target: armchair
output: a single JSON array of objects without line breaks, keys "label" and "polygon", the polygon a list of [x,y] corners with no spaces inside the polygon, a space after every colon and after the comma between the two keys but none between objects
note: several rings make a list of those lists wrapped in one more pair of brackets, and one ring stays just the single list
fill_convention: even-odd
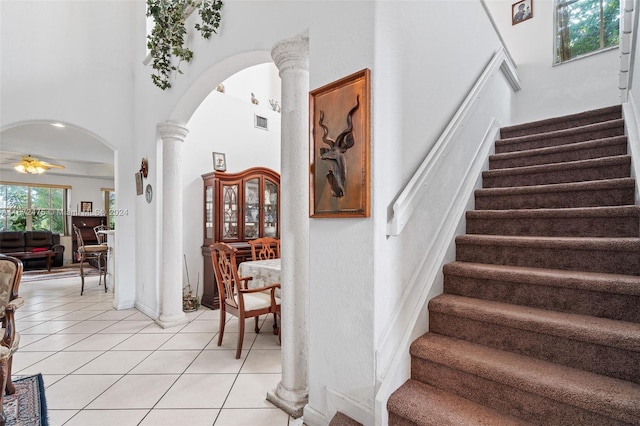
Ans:
[{"label": "armchair", "polygon": [[218,340],[218,346],[222,345],[227,312],[238,317],[239,325],[236,359],[240,358],[243,344],[245,319],[255,317],[255,332],[259,333],[259,315],[274,313],[274,319],[280,312],[280,300],[275,294],[275,290],[281,286],[277,284],[272,284],[264,287],[248,288],[248,283],[252,277],[238,277],[236,258],[237,249],[223,243],[217,243],[210,246],[213,265],[220,297],[220,326]]},{"label": "armchair", "polygon": [[278,239],[267,237],[263,237],[248,241],[251,247],[252,256],[252,260],[260,260],[267,259],[280,258],[280,240]]},{"label": "armchair", "polygon": [[[18,296],[18,289],[20,282],[23,269],[22,262],[16,258],[0,254],[0,316],[2,319],[2,339],[0,342],[0,380],[2,384],[2,389],[0,392],[0,408],[2,405],[5,392],[9,395],[15,393],[15,387],[11,379],[11,375],[13,355],[17,350],[19,345],[20,335],[16,332],[14,314],[15,311],[24,304],[24,300]],[[0,411],[0,425],[5,425],[5,420],[4,411]]]}]

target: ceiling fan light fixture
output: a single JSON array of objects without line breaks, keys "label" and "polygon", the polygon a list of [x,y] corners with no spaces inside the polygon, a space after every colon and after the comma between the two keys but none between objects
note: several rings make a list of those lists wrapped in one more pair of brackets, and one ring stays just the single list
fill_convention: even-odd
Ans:
[{"label": "ceiling fan light fixture", "polygon": [[38,174],[43,173],[50,168],[64,169],[64,166],[52,164],[42,161],[38,160],[37,158],[27,155],[28,156],[23,156],[21,161],[14,166],[15,170],[21,173]]}]

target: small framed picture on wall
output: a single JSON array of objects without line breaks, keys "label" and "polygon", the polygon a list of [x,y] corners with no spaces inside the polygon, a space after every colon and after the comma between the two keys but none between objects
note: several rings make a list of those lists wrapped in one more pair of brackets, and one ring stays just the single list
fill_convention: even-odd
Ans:
[{"label": "small framed picture on wall", "polygon": [[91,213],[93,209],[92,208],[92,202],[88,201],[81,201],[80,205],[81,207],[81,212],[86,213]]},{"label": "small framed picture on wall", "polygon": [[213,152],[213,158],[214,170],[217,171],[226,171],[226,161],[225,154],[223,153]]},{"label": "small framed picture on wall", "polygon": [[533,17],[533,0],[522,0],[513,4],[512,5],[512,25],[515,25],[525,21]]}]

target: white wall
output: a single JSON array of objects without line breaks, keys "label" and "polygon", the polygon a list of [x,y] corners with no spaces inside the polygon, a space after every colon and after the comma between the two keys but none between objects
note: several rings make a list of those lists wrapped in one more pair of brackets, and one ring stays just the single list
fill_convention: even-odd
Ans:
[{"label": "white wall", "polygon": [[[227,172],[233,173],[257,166],[265,167],[280,172],[280,114],[271,109],[267,99],[280,99],[279,77],[273,62],[244,69],[224,81],[225,93],[214,91],[210,93],[200,105],[187,124],[189,132],[184,145],[183,162],[189,166],[183,168],[183,195],[184,209],[183,214],[184,244],[183,249],[187,259],[189,281],[194,292],[199,281],[198,295],[201,296],[203,291],[203,257],[201,253],[203,238],[203,185],[201,175],[213,171],[212,151],[225,153],[227,164]],[[254,127],[254,117],[255,113],[268,119],[268,131]],[[250,95],[252,91],[266,100],[258,105],[251,104]],[[188,284],[185,273],[184,286]]]},{"label": "white wall", "polygon": [[618,87],[619,50],[615,49],[554,66],[554,9],[552,0],[536,0],[533,4],[533,17],[516,25],[511,25],[511,6],[515,1],[497,0],[485,0],[504,40],[517,65],[518,73],[522,81],[522,89],[514,99],[514,124],[529,121],[578,112],[621,103]]}]

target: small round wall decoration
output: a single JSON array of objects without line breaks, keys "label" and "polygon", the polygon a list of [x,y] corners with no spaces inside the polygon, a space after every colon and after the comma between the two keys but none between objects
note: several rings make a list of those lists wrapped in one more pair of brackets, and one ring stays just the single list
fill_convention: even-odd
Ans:
[{"label": "small round wall decoration", "polygon": [[147,202],[150,203],[151,203],[153,195],[152,186],[149,184],[147,184],[145,190],[145,197]]}]

